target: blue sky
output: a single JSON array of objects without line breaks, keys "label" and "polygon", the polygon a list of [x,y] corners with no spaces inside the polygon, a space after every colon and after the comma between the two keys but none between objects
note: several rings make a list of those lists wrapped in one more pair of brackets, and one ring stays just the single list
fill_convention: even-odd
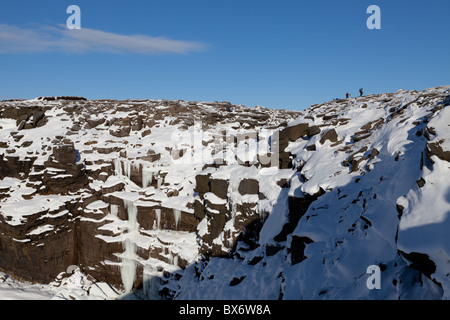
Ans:
[{"label": "blue sky", "polygon": [[[77,95],[92,99],[110,98],[117,99],[172,99],[214,101],[228,101],[249,106],[261,105],[266,107],[302,110],[313,104],[344,97],[347,92],[357,97],[359,87],[364,87],[366,93],[394,92],[400,89],[418,90],[450,84],[450,0],[419,1],[415,0],[328,0],[304,1],[230,0],[224,1],[202,0],[129,1],[95,0],[17,0],[0,2],[0,99],[63,95]],[[81,9],[81,30],[68,30],[65,25],[69,15],[65,12],[69,5],[78,5]],[[368,6],[375,4],[381,8],[381,30],[369,30],[366,26]]]}]

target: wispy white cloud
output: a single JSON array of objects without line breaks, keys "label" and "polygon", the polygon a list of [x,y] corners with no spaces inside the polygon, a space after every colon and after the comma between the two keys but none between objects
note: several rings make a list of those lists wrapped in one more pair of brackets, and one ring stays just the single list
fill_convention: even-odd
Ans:
[{"label": "wispy white cloud", "polygon": [[77,30],[70,30],[63,26],[56,27],[43,25],[37,25],[30,27],[20,27],[4,24],[0,24],[0,54],[23,53],[60,52],[83,54],[92,52],[115,53],[156,54],[172,53],[179,54],[186,54],[192,52],[205,50],[208,45],[198,42],[174,40],[163,37],[153,37],[145,35],[124,35],[97,30],[84,28]]}]

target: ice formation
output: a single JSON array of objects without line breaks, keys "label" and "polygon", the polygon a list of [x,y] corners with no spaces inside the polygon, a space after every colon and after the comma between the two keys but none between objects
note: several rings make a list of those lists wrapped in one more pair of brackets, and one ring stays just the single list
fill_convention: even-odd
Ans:
[{"label": "ice formation", "polygon": [[153,177],[153,172],[147,167],[143,167],[142,170],[142,182],[143,188],[147,188],[150,184],[151,185]]}]

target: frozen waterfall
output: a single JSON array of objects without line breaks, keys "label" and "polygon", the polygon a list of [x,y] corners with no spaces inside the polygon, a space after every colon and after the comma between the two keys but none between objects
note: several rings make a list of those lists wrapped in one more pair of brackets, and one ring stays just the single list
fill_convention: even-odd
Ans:
[{"label": "frozen waterfall", "polygon": [[153,171],[151,171],[151,168],[145,167],[143,167],[142,170],[142,184],[143,188],[147,188],[148,186],[152,184],[153,175]]},{"label": "frozen waterfall", "polygon": [[127,231],[123,245],[124,251],[122,255],[121,274],[122,282],[124,286],[125,292],[131,292],[133,288],[134,281],[136,276],[136,260],[137,256],[136,251],[136,245],[133,240],[133,237],[138,233],[137,212],[137,208],[132,201],[124,199],[124,206],[128,213],[128,218]]}]

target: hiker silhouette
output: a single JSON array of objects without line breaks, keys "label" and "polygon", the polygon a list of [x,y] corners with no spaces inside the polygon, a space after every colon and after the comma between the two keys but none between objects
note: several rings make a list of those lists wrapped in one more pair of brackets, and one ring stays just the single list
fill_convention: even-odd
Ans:
[{"label": "hiker silhouette", "polygon": [[363,88],[361,88],[360,90],[359,88],[360,96],[364,95],[363,94]]}]

